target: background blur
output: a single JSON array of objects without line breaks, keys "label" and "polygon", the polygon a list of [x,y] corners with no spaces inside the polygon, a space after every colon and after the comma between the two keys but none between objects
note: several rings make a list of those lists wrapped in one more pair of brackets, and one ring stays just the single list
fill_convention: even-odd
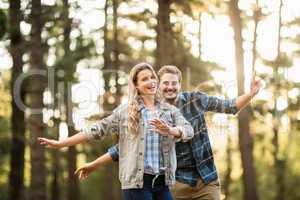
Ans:
[{"label": "background blur", "polygon": [[60,150],[46,149],[38,144],[36,138],[40,136],[60,139],[70,136],[88,124],[109,114],[118,105],[127,99],[126,87],[128,74],[132,66],[140,62],[149,62],[157,71],[161,65],[170,64],[178,66],[183,71],[183,90],[198,90],[224,98],[233,98],[248,91],[253,69],[262,80],[265,86],[248,107],[237,116],[208,113],[206,117],[222,188],[222,198],[228,200],[300,200],[300,109],[300,3],[296,0],[159,0],[155,1],[145,0],[1,0],[0,6],[0,200],[8,199],[13,200],[117,200],[121,199],[120,186],[118,180],[118,164],[102,167],[83,181],[79,181],[74,174],[76,168],[106,152],[108,147],[117,142],[117,138],[113,137],[100,142],[96,141]]}]

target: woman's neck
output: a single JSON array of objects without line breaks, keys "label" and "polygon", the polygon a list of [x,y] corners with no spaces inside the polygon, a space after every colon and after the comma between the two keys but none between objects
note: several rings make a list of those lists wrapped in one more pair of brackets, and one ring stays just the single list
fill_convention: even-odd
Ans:
[{"label": "woman's neck", "polygon": [[144,95],[142,96],[141,96],[143,100],[145,107],[150,108],[150,109],[155,107],[155,98],[154,96]]}]

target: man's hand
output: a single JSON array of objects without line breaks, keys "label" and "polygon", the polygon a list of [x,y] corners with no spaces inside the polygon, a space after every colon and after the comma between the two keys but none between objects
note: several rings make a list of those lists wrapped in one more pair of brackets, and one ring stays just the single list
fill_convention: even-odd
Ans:
[{"label": "man's hand", "polygon": [[61,148],[62,146],[60,142],[56,140],[44,138],[39,137],[38,140],[41,145],[44,145],[50,148]]},{"label": "man's hand", "polygon": [[97,165],[94,164],[94,162],[89,162],[91,163],[87,163],[83,166],[79,168],[75,171],[75,173],[79,178],[81,180],[86,179],[89,175],[89,174],[97,169]]},{"label": "man's hand", "polygon": [[256,75],[255,71],[254,71],[251,82],[250,89],[250,95],[252,99],[259,91],[262,86],[260,79],[256,78]]}]

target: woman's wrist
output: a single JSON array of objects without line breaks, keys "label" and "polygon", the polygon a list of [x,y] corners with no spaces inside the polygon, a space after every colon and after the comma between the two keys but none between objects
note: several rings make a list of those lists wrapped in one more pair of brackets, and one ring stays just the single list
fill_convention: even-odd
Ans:
[{"label": "woman's wrist", "polygon": [[178,128],[174,127],[171,127],[169,131],[170,135],[173,135],[175,137],[180,138],[182,133],[181,132]]}]

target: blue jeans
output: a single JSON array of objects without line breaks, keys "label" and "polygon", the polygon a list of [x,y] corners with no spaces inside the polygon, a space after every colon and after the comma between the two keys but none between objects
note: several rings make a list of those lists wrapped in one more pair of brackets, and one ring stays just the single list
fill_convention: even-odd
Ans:
[{"label": "blue jeans", "polygon": [[173,200],[171,193],[169,189],[165,184],[165,176],[163,175],[158,176],[156,179],[154,175],[152,175],[144,174],[143,181],[144,181],[143,188],[139,189],[127,189],[123,190],[123,192],[124,200]]}]

